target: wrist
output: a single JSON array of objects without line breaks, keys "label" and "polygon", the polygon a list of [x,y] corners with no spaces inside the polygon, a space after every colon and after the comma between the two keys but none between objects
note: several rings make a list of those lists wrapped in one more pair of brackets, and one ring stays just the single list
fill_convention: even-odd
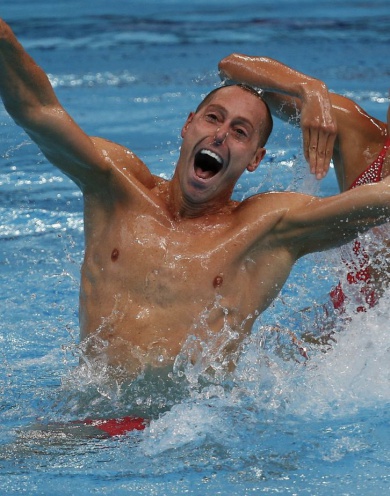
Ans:
[{"label": "wrist", "polygon": [[309,79],[299,85],[299,90],[298,92],[300,97],[304,103],[308,102],[314,98],[317,99],[322,96],[328,96],[328,89],[325,83],[319,80],[315,79]]}]

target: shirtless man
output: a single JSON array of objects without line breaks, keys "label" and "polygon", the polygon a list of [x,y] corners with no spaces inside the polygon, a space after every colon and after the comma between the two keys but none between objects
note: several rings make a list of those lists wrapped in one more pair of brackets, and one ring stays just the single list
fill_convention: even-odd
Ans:
[{"label": "shirtless man", "polygon": [[222,87],[207,97],[196,111],[190,113],[182,129],[182,146],[173,178],[167,181],[153,175],[142,161],[126,148],[99,138],[91,138],[84,133],[60,105],[45,74],[23,49],[6,23],[0,21],[0,93],[6,109],[18,125],[22,126],[48,159],[78,185],[84,196],[85,254],[81,275],[80,312],[81,338],[88,344],[86,352],[93,356],[102,352],[112,365],[127,371],[130,376],[147,366],[154,367],[172,364],[190,334],[205,339],[225,330],[222,346],[227,354],[234,352],[251,329],[257,316],[266,309],[279,292],[296,260],[307,253],[328,248],[353,239],[359,231],[385,222],[390,213],[390,184],[387,180],[330,198],[320,198],[294,193],[271,193],[256,195],[242,202],[231,201],[231,195],[236,182],[245,170],[254,172],[265,154],[264,146],[271,128],[271,119],[267,107],[258,95],[240,86]]},{"label": "shirtless man", "polygon": [[[325,84],[321,81],[297,71],[275,60],[265,57],[250,57],[239,54],[232,54],[220,62],[221,76],[234,80],[241,81],[264,90],[263,97],[267,102],[273,114],[292,123],[300,123],[302,129],[304,154],[310,165],[311,172],[321,179],[327,172],[332,158],[340,190],[346,191],[360,185],[379,181],[390,174],[390,106],[388,111],[387,124],[369,115],[358,104],[343,96],[329,92]],[[357,240],[353,249],[355,256],[348,260],[347,283],[357,285],[358,290],[355,299],[359,301],[356,307],[356,311],[364,311],[375,304],[383,290],[389,283],[387,261],[378,271],[378,263],[383,258],[381,253],[372,253],[375,264],[370,263],[369,256]],[[341,283],[330,293],[335,308],[342,308],[346,298]]]}]

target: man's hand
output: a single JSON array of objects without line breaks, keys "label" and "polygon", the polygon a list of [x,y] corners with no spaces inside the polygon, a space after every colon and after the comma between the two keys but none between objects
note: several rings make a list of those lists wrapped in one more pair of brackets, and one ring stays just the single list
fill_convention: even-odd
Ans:
[{"label": "man's hand", "polygon": [[303,100],[302,98],[301,118],[300,118],[303,137],[303,147],[305,157],[309,164],[311,173],[315,174],[317,179],[322,179],[328,172],[333,153],[333,149],[337,133],[337,128],[336,121],[333,116],[332,107],[326,86],[322,85],[321,92],[312,90],[307,88]]}]

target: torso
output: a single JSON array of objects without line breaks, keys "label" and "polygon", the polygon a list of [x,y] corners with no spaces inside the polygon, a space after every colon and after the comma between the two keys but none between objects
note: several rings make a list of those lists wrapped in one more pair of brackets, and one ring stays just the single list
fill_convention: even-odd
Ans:
[{"label": "torso", "polygon": [[[172,363],[190,334],[204,339],[223,330],[221,350],[234,351],[251,328],[257,315],[264,310],[276,295],[289,274],[293,260],[286,250],[271,246],[268,234],[277,219],[277,214],[269,214],[260,219],[256,216],[243,226],[243,207],[233,206],[231,211],[199,219],[172,219],[166,206],[166,198],[132,180],[127,181],[128,195],[123,194],[123,180],[119,178],[122,190],[121,201],[109,203],[109,194],[89,196],[85,195],[86,252],[82,272],[80,303],[80,319],[82,336],[89,344],[87,348],[89,353],[105,353],[112,365],[121,367],[132,373],[147,365],[162,366]],[[269,201],[264,197],[264,206]]]},{"label": "torso", "polygon": [[[352,187],[358,177],[366,171],[377,158],[382,151],[388,137],[385,123],[374,119],[362,111],[359,116],[359,124],[352,128],[340,123],[340,127],[343,132],[339,133],[334,152],[333,159],[339,184],[340,191],[346,191]],[[382,178],[386,177],[390,172],[390,154],[388,150],[384,158],[382,169]]]},{"label": "torso", "polygon": [[[333,158],[336,168],[336,173],[341,191],[345,191],[361,184],[376,182],[390,174],[390,150],[384,150],[384,146],[388,144],[389,139],[385,123],[374,119],[364,112],[359,113],[359,126],[352,128],[345,126],[345,132],[339,137]],[[366,309],[376,303],[384,290],[389,284],[387,262],[381,249],[375,252],[371,250],[368,258],[365,248],[361,246],[360,242],[355,242],[354,249],[356,256],[356,260],[349,263],[352,265],[356,264],[355,269],[350,272],[349,280],[359,280],[358,288],[363,295],[363,304],[359,308]],[[381,241],[385,252],[388,244],[386,227],[374,229],[378,240],[377,246],[381,246]],[[380,165],[380,174],[375,173],[375,164],[380,154],[384,155]]]}]

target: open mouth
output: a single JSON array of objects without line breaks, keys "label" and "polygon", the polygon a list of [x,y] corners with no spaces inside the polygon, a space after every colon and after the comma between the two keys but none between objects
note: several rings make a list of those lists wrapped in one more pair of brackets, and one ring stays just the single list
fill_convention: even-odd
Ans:
[{"label": "open mouth", "polygon": [[222,169],[223,165],[223,161],[221,157],[217,154],[207,149],[202,149],[196,153],[194,163],[195,172],[198,177],[202,179],[209,179],[215,176]]}]

